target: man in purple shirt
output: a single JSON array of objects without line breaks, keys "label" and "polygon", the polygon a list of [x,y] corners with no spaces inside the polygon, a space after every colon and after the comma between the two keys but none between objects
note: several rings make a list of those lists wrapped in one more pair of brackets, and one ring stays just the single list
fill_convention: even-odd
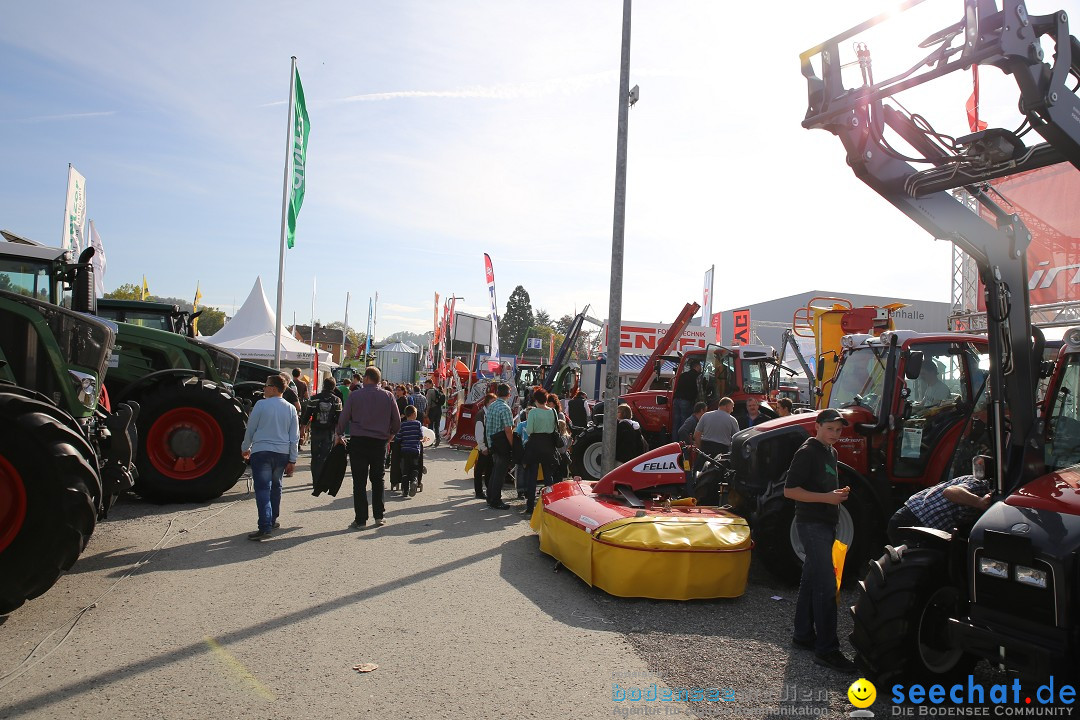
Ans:
[{"label": "man in purple shirt", "polygon": [[397,434],[401,423],[401,417],[395,400],[391,393],[380,388],[381,374],[378,368],[372,366],[365,370],[362,385],[351,392],[339,417],[337,425],[337,443],[344,443],[342,436],[347,426],[350,432],[348,447],[350,463],[352,470],[355,520],[349,527],[360,529],[366,526],[368,517],[367,480],[371,481],[371,510],[376,526],[384,526],[384,460],[387,442]]}]

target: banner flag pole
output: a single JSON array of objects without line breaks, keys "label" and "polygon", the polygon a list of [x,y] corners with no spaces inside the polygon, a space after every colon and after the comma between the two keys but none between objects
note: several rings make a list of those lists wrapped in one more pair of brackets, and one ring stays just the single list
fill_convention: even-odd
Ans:
[{"label": "banner flag pole", "polygon": [[286,161],[284,170],[279,259],[279,267],[276,302],[274,367],[279,370],[281,366],[281,318],[283,299],[283,284],[287,226],[293,139],[292,135],[295,95],[296,57],[292,55],[291,60],[289,82],[289,96],[287,117],[286,148]]}]

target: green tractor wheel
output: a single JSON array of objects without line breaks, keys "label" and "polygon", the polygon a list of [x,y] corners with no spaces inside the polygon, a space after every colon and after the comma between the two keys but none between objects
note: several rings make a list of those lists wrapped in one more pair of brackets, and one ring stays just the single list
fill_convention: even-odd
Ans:
[{"label": "green tractor wheel", "polygon": [[133,491],[153,502],[203,502],[220,496],[234,485],[245,469],[241,451],[246,419],[242,406],[226,391],[215,384],[193,379],[177,385],[160,385],[139,398],[142,406],[138,421],[139,446],[136,463],[139,475]]},{"label": "green tractor wheel", "polygon": [[74,427],[71,418],[48,402],[12,392],[0,392],[0,579],[0,614],[8,613],[49,589],[63,571],[71,567],[85,547],[96,524],[101,487],[94,450]]}]

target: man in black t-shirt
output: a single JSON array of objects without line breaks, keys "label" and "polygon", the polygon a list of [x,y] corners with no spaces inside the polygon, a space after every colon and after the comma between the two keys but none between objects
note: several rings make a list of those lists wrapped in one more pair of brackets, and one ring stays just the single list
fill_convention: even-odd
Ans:
[{"label": "man in black t-shirt", "polygon": [[682,425],[693,412],[693,408],[698,399],[698,379],[701,374],[701,360],[695,357],[688,360],[687,365],[677,380],[673,395],[672,439],[678,442],[678,432]]},{"label": "man in black t-shirt", "polygon": [[836,409],[825,409],[818,414],[815,437],[808,438],[795,454],[787,471],[784,496],[796,502],[795,529],[804,548],[805,556],[795,612],[793,642],[796,646],[815,650],[814,663],[843,672],[853,672],[856,666],[841,651],[837,634],[836,603],[836,579],[832,558],[840,505],[849,497],[850,487],[839,488],[836,453],[832,446],[840,439],[843,427],[849,424]]}]

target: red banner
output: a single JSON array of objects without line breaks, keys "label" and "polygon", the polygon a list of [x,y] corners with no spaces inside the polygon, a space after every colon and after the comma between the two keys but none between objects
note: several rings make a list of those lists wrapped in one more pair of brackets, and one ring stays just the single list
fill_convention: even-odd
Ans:
[{"label": "red banner", "polygon": [[711,318],[711,325],[715,330],[715,339],[716,343],[722,343],[722,313],[714,313]]},{"label": "red banner", "polygon": [[733,346],[750,345],[750,309],[747,309],[733,311]]},{"label": "red banner", "polygon": [[[993,186],[1008,202],[998,199],[1008,213],[1017,213],[1033,235],[1027,253],[1030,303],[1034,305],[1080,300],[1080,206],[1075,199],[1080,196],[1080,172],[1066,162],[1056,165],[992,181]],[[990,212],[980,207],[980,215],[991,224],[995,222]],[[985,310],[983,294],[979,292],[979,311]]]}]

